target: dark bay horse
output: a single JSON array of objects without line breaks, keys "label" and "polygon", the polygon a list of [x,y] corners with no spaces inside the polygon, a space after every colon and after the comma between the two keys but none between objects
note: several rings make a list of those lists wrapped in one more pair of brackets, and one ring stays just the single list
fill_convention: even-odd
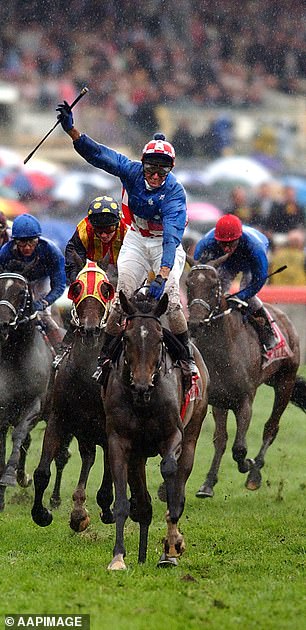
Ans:
[{"label": "dark bay horse", "polygon": [[[114,514],[116,525],[116,538],[112,560],[108,568],[112,570],[125,569],[124,525],[128,516],[140,525],[138,562],[145,562],[146,558],[149,526],[152,518],[151,500],[146,483],[146,462],[148,457],[161,455],[160,470],[166,486],[167,506],[167,537],[164,543],[164,551],[159,565],[177,564],[177,559],[184,551],[184,539],[176,526],[184,508],[186,482],[192,470],[196,445],[207,408],[207,392],[208,374],[200,353],[195,348],[195,357],[202,385],[202,397],[192,396],[183,421],[180,414],[184,400],[181,372],[170,357],[164,341],[165,334],[159,319],[167,311],[168,295],[164,295],[158,303],[150,301],[145,296],[142,302],[138,299],[128,300],[121,290],[119,295],[122,308],[127,316],[122,341],[122,351],[112,369],[106,387],[103,392],[110,463],[115,490]],[[131,492],[131,499],[127,499],[127,483]]]},{"label": "dark bay horse", "polygon": [[[32,312],[32,298],[28,284],[25,278],[17,273],[5,272],[0,274],[0,510],[4,510],[4,495],[6,486],[16,485],[16,480],[23,488],[30,484],[30,480],[25,471],[25,463],[26,453],[30,443],[30,431],[40,419],[45,419],[45,412],[52,379],[52,351],[37,326],[36,314]],[[11,454],[6,465],[6,441],[7,431],[10,426],[14,427],[12,435],[13,446]]]},{"label": "dark bay horse", "polygon": [[[284,343],[287,348],[284,358],[277,358],[276,350],[273,360],[263,358],[263,351],[254,327],[236,310],[229,309],[222,291],[218,270],[225,257],[204,264],[197,264],[191,258],[189,262],[192,266],[187,278],[187,297],[189,313],[189,328],[193,339],[202,354],[210,374],[209,398],[215,423],[214,442],[215,455],[205,481],[197,493],[197,497],[212,497],[214,493],[213,489],[218,479],[218,471],[227,443],[227,422],[228,410],[232,410],[235,415],[237,428],[232,453],[241,473],[248,473],[246,487],[251,490],[259,489],[261,482],[261,470],[267,450],[277,436],[280,419],[290,401],[306,411],[306,380],[296,376],[300,361],[299,341],[297,333],[293,325],[284,313],[270,304],[266,306],[284,338]],[[254,460],[247,457],[246,436],[252,416],[252,407],[257,388],[263,383],[273,387],[275,395],[272,412],[264,427],[261,447]]]},{"label": "dark bay horse", "polygon": [[108,461],[104,411],[100,394],[100,387],[91,377],[96,368],[98,356],[102,343],[102,337],[111,300],[114,294],[113,286],[109,283],[105,273],[94,263],[88,262],[78,275],[76,281],[70,285],[68,297],[73,300],[72,316],[75,328],[74,337],[70,352],[65,355],[59,366],[55,379],[50,417],[45,432],[40,462],[34,473],[35,496],[31,515],[36,524],[47,527],[52,521],[52,513],[42,504],[44,492],[49,484],[51,463],[62,447],[73,435],[77,438],[82,464],[78,483],[73,495],[74,505],[70,520],[70,527],[77,532],[83,531],[89,525],[89,516],[85,507],[86,496],[85,491],[89,474],[95,460],[96,445],[102,446],[104,453],[104,474],[101,487],[97,494],[97,501],[102,511],[101,518],[104,523],[114,522],[110,507],[113,500],[112,481]]}]

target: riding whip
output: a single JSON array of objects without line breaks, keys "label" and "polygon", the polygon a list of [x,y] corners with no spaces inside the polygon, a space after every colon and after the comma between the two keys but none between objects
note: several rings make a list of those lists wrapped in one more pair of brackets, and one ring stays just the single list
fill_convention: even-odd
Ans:
[{"label": "riding whip", "polygon": [[[273,272],[267,275],[265,279],[265,281],[270,278],[270,277],[279,273],[287,269],[287,265],[283,265]],[[230,297],[234,297],[240,293],[240,291],[230,295]],[[254,282],[249,285],[248,286],[247,288],[251,287],[255,284]]]},{"label": "riding whip", "polygon": [[[26,164],[31,158],[38,149],[53,131],[60,123],[60,120],[57,120],[55,124],[53,126],[42,139],[38,144],[29,154],[24,160],[24,164]],[[71,103],[70,108],[73,109],[73,108],[79,101],[88,91],[88,87],[83,87],[81,91],[74,101]]]}]

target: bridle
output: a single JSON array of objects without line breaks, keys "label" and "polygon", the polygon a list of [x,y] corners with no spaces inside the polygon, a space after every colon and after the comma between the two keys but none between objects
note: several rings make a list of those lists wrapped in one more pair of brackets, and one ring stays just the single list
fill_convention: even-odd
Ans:
[{"label": "bridle", "polygon": [[24,284],[24,294],[22,302],[17,308],[9,301],[4,299],[0,300],[0,305],[6,306],[14,315],[14,319],[6,324],[15,330],[18,326],[36,318],[38,313],[29,314],[31,315],[26,315],[26,311],[30,312],[31,304],[31,296],[28,284],[26,279],[21,274],[4,272],[0,274],[0,279],[21,280]]},{"label": "bridle", "polygon": [[[74,327],[80,330],[80,331],[84,330],[84,327],[80,322],[79,316],[77,310],[77,305],[73,304],[71,311],[71,319]],[[100,320],[99,324],[97,327],[97,334],[100,335],[100,332],[105,328],[108,316],[109,310],[109,309],[104,308],[104,313]]]},{"label": "bridle", "polygon": [[222,317],[232,311],[231,310],[220,312],[221,310],[222,286],[216,268],[211,265],[205,264],[198,264],[191,267],[190,273],[197,270],[213,270],[215,274],[217,281],[215,292],[213,297],[215,298],[216,304],[212,309],[211,305],[208,302],[201,298],[194,298],[188,305],[189,310],[193,305],[201,305],[209,314],[207,318],[201,320],[202,323],[209,324],[213,321],[220,317]]}]

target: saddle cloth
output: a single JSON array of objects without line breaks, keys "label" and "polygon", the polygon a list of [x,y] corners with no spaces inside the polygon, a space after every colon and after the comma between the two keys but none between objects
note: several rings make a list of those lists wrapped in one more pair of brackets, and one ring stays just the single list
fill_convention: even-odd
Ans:
[{"label": "saddle cloth", "polygon": [[187,422],[184,422],[188,405],[192,402],[196,400],[201,400],[202,396],[202,382],[199,374],[194,374],[196,375],[192,375],[192,382],[191,386],[189,390],[186,394],[185,399],[181,408],[180,416],[183,424],[185,426]]},{"label": "saddle cloth", "polygon": [[276,322],[272,318],[268,310],[266,309],[267,314],[274,333],[274,335],[277,341],[275,347],[270,350],[266,351],[263,355],[263,367],[267,368],[266,367],[275,361],[292,357],[293,354],[282,332]]}]

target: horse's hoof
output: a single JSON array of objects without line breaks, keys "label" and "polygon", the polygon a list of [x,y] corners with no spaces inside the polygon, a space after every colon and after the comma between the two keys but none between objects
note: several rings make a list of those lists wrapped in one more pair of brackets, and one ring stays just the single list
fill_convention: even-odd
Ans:
[{"label": "horse's hoof", "polygon": [[253,468],[250,472],[246,481],[245,486],[248,490],[254,491],[260,488],[262,479],[260,471]]},{"label": "horse's hoof", "polygon": [[177,567],[178,565],[178,561],[176,557],[168,557],[164,552],[161,556],[157,565],[158,568],[166,568],[171,567],[169,568]]},{"label": "horse's hoof", "polygon": [[60,507],[61,503],[61,501],[60,497],[55,497],[51,496],[50,499],[50,506],[52,509],[56,509]]},{"label": "horse's hoof", "polygon": [[167,502],[167,497],[166,486],[164,482],[160,484],[160,485],[157,492],[157,495],[160,501],[165,502]]},{"label": "horse's hoof", "polygon": [[213,489],[208,486],[203,485],[200,488],[197,492],[195,496],[198,498],[213,498],[214,494],[214,493]]},{"label": "horse's hoof", "polygon": [[127,568],[124,561],[123,554],[117,554],[112,560],[108,566],[108,570],[126,570]]},{"label": "horse's hoof", "polygon": [[77,533],[79,533],[85,530],[88,526],[90,522],[90,518],[88,514],[85,512],[81,512],[83,513],[78,512],[76,513],[72,512],[71,515],[70,522],[69,524],[71,529]]},{"label": "horse's hoof", "polygon": [[51,512],[45,508],[41,509],[43,510],[37,511],[33,509],[32,509],[31,513],[33,521],[38,525],[41,527],[49,526],[52,523],[53,519]]},{"label": "horse's hoof", "polygon": [[103,524],[111,524],[115,523],[115,520],[113,514],[111,510],[106,510],[108,511],[102,512],[100,514],[100,518]]},{"label": "horse's hoof", "polygon": [[31,476],[27,474],[23,473],[19,475],[17,471],[17,482],[21,488],[27,488],[32,485],[33,480]]}]

